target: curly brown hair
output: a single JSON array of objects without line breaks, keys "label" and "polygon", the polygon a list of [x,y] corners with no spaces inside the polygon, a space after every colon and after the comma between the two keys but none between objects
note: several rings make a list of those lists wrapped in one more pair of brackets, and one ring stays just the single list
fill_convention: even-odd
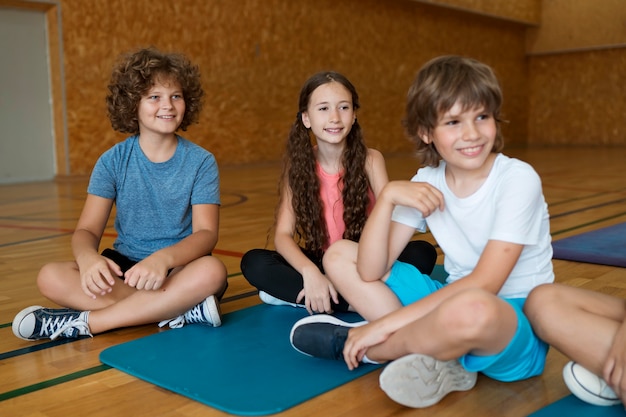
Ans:
[{"label": "curly brown hair", "polygon": [[474,59],[451,55],[438,57],[426,63],[420,70],[408,93],[405,118],[403,122],[407,135],[416,145],[418,158],[423,165],[435,167],[439,165],[441,157],[431,140],[427,145],[421,138],[425,135],[430,136],[438,122],[439,117],[450,110],[458,100],[464,110],[483,106],[485,111],[494,117],[497,129],[495,141],[491,152],[500,152],[503,148],[504,142],[500,129],[501,120],[502,94],[498,80],[493,71],[489,66]]},{"label": "curly brown hair", "polygon": [[138,105],[141,99],[159,79],[178,82],[181,87],[186,108],[184,116],[179,128],[185,131],[189,125],[198,122],[204,94],[200,80],[200,72],[198,66],[192,64],[184,55],[177,53],[164,53],[152,47],[138,50],[121,56],[113,70],[108,87],[109,93],[106,98],[108,116],[114,130],[124,133],[139,134]]},{"label": "curly brown hair", "polygon": [[[298,113],[288,136],[281,179],[279,186],[279,192],[287,185],[291,192],[291,202],[296,220],[294,236],[297,242],[307,250],[321,255],[328,240],[328,232],[324,217],[323,204],[320,194],[320,185],[316,170],[316,158],[314,153],[313,136],[303,123],[301,114],[307,111],[311,96],[318,87],[327,83],[336,82],[344,86],[351,94],[353,107],[355,111],[360,107],[358,95],[354,86],[345,76],[336,72],[329,71],[316,73],[307,80],[301,90],[299,98]],[[340,180],[343,185],[342,196],[344,207],[343,219],[346,227],[343,237],[355,241],[359,239],[366,220],[369,201],[368,190],[370,186],[365,169],[365,165],[368,151],[357,119],[346,138],[346,142],[342,157],[343,172]],[[281,200],[285,196],[281,192]]]}]

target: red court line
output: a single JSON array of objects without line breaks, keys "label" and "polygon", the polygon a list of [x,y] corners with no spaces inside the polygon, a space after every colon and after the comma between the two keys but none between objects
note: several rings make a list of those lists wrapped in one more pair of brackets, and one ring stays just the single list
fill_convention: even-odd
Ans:
[{"label": "red court line", "polygon": [[[24,230],[47,231],[52,232],[73,233],[75,229],[57,228],[44,227],[34,226],[25,226],[5,224],[0,224],[0,228],[4,228]],[[237,257],[239,258],[243,257],[243,253],[234,251],[225,250],[217,249],[217,248],[213,250],[213,253],[225,256]],[[118,235],[115,233],[103,233],[103,236],[110,237],[115,237]]]},{"label": "red court line", "polygon": [[5,228],[25,230],[34,230],[43,231],[60,232],[73,233],[75,229],[54,228],[34,226],[22,226],[6,224],[0,224],[0,228]]}]

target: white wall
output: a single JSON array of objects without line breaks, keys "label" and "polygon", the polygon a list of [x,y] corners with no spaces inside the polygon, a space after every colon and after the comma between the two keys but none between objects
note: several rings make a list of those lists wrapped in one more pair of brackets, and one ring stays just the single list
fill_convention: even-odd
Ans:
[{"label": "white wall", "polygon": [[54,137],[53,128],[45,14],[38,11],[13,9],[0,7],[0,183],[11,183],[53,179],[55,172]]}]

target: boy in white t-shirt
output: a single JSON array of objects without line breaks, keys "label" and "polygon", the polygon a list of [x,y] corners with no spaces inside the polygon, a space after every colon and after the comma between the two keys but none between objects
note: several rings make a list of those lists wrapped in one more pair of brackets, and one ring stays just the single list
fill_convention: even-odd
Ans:
[{"label": "boy in white t-shirt", "polygon": [[[420,71],[408,94],[405,124],[408,135],[417,144],[417,153],[423,166],[410,181],[392,181],[385,186],[367,222],[359,243],[340,241],[329,248],[323,260],[327,275],[346,299],[369,323],[348,324],[328,315],[309,316],[295,324],[291,332],[291,343],[298,351],[313,356],[345,360],[351,370],[362,362],[389,363],[381,375],[381,388],[395,401],[411,407],[426,407],[436,403],[451,391],[472,389],[478,371],[498,381],[515,381],[542,374],[548,346],[535,335],[522,309],[527,295],[535,286],[554,281],[548,209],[542,193],[540,178],[530,165],[502,154],[503,140],[499,128],[502,97],[498,81],[490,67],[475,60],[456,56],[443,56],[428,62]],[[444,285],[410,266],[395,259],[417,229],[424,232],[427,226],[445,255],[444,268],[449,275]]]}]

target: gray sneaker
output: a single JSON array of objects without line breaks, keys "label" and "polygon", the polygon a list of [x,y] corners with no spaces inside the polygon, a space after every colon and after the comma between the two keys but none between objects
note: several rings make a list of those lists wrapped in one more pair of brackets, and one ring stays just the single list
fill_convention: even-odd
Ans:
[{"label": "gray sneaker", "polygon": [[159,328],[169,324],[169,328],[178,328],[182,327],[186,324],[198,323],[218,327],[221,325],[221,314],[219,302],[217,300],[216,296],[211,295],[182,315],[174,318],[162,321],[159,324]]},{"label": "gray sneaker", "polygon": [[477,373],[466,371],[457,360],[445,361],[440,361],[428,356],[419,354],[410,354],[388,364],[381,374],[379,380],[381,388],[392,400],[406,406],[416,408],[423,408],[431,406],[437,403],[451,391],[467,391],[474,387],[477,379]]},{"label": "gray sneaker", "polygon": [[38,340],[50,338],[52,341],[58,337],[65,338],[77,338],[81,336],[92,336],[88,324],[88,312],[64,308],[62,309],[51,309],[40,306],[31,306],[20,311],[15,317],[12,324],[12,329],[15,336],[24,340]]}]

